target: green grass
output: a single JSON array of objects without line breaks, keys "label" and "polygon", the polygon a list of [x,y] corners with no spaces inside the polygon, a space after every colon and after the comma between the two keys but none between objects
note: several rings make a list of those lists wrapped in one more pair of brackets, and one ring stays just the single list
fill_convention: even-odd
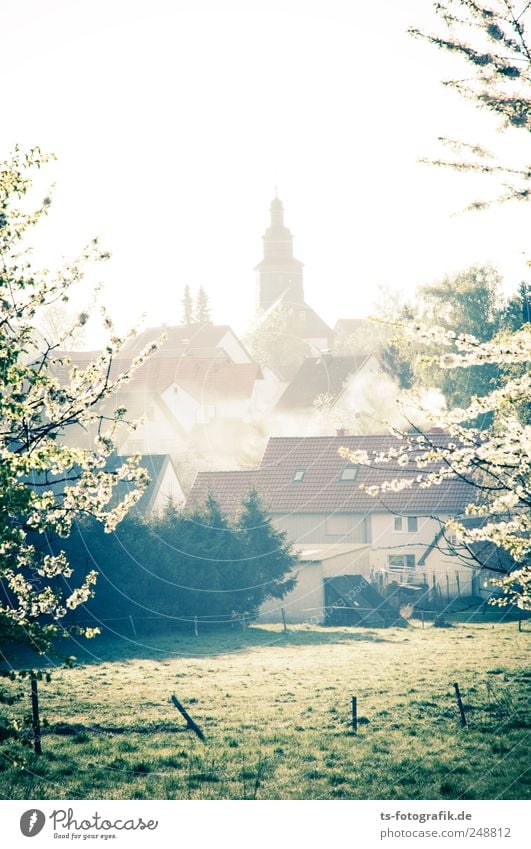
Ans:
[{"label": "green grass", "polygon": [[[138,638],[136,642],[100,638],[87,644],[93,655],[78,649],[79,665],[72,670],[56,669],[51,684],[41,684],[41,709],[49,724],[40,758],[27,751],[24,764],[12,765],[13,750],[6,746],[0,765],[0,789],[3,798],[226,799],[452,799],[529,798],[530,788],[526,760],[530,719],[526,709],[531,677],[524,666],[530,633],[519,633],[516,623],[458,622],[451,629],[419,628],[381,630],[297,627],[287,636],[274,626],[251,627],[247,631],[217,635]],[[206,734],[205,745],[190,732],[169,699],[174,692]],[[452,682],[460,682],[470,727],[461,729]],[[354,735],[350,727],[350,695],[358,696],[359,730]]]}]

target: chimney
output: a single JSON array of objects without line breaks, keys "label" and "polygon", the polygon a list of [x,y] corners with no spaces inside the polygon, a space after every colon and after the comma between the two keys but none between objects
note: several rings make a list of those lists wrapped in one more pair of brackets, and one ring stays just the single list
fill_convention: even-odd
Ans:
[{"label": "chimney", "polygon": [[341,427],[336,430],[336,436],[339,437],[345,437],[350,435],[348,431],[345,427]]}]

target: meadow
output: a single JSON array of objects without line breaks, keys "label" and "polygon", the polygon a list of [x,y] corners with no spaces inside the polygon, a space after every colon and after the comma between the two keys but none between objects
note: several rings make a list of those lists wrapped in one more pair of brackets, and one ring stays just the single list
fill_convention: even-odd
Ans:
[{"label": "meadow", "polygon": [[[262,625],[220,634],[100,638],[77,648],[78,664],[73,670],[56,668],[50,684],[40,684],[41,710],[47,721],[40,758],[28,750],[15,765],[8,750],[0,762],[0,791],[3,798],[47,799],[522,799],[531,796],[528,767],[529,689],[531,678],[526,659],[531,622],[520,632],[517,623],[471,619],[440,629],[413,621],[408,629],[356,629],[298,626],[284,634],[281,627]],[[205,733],[204,744],[191,732],[169,699],[174,693]],[[462,728],[453,687],[459,681],[469,725]],[[351,698],[358,697],[358,732],[351,728]]]}]

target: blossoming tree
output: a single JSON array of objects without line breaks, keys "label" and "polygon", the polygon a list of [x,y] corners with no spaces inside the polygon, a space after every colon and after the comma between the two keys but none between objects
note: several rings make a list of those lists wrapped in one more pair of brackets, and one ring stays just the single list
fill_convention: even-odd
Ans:
[{"label": "blossoming tree", "polygon": [[[66,537],[77,518],[86,513],[99,519],[110,532],[140,496],[147,480],[145,470],[138,467],[138,457],[126,462],[115,472],[105,470],[117,428],[125,421],[126,410],[119,409],[102,416],[101,404],[131,372],[111,378],[113,358],[123,340],[116,336],[109,318],[103,315],[109,338],[102,354],[84,370],[72,366],[60,353],[78,327],[88,320],[85,312],[52,343],[37,331],[39,314],[51,304],[65,302],[72,287],[83,279],[87,263],[106,259],[95,240],[78,258],[55,273],[35,271],[31,266],[27,244],[28,233],[48,209],[49,199],[33,212],[25,209],[34,171],[49,159],[38,148],[25,153],[16,149],[12,157],[0,165],[0,646],[19,642],[40,653],[51,651],[54,639],[65,631],[61,623],[67,611],[74,609],[93,593],[96,575],[92,570],[78,577],[80,564],[68,561],[64,551],[52,554],[47,544],[48,535]],[[65,437],[74,425],[94,434],[93,444],[87,448],[73,447]],[[120,503],[113,500],[113,486],[121,479],[134,483]],[[131,370],[149,354],[147,350],[138,357]],[[76,629],[89,638],[95,629]],[[69,378],[57,376],[66,369]]]},{"label": "blossoming tree", "polygon": [[[413,427],[407,431],[394,431],[400,440],[399,447],[384,454],[369,454],[341,449],[342,455],[354,463],[368,465],[374,464],[416,469],[417,475],[403,478],[396,474],[380,486],[367,488],[369,493],[384,500],[386,492],[401,492],[413,487],[436,487],[446,480],[461,479],[472,485],[476,497],[469,502],[462,516],[451,517],[445,524],[445,530],[471,559],[481,562],[477,555],[479,544],[493,546],[507,556],[497,561],[511,565],[505,567],[506,574],[492,580],[505,591],[496,601],[502,604],[515,603],[523,609],[531,609],[531,427],[528,416],[531,385],[529,366],[531,358],[531,324],[527,323],[515,333],[502,333],[486,343],[471,337],[436,328],[426,329],[419,325],[412,325],[404,331],[419,344],[438,345],[437,365],[443,369],[466,368],[488,363],[495,364],[502,370],[503,378],[494,390],[482,397],[473,397],[468,407],[435,413],[419,405],[423,418],[446,433],[446,439],[437,439],[430,430]],[[473,425],[489,412],[493,422],[486,428]]]}]

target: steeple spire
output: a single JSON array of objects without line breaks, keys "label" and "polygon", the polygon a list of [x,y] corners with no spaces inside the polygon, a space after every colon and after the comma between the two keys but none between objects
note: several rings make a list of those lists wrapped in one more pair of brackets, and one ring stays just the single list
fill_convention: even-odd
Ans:
[{"label": "steeple spire", "polygon": [[282,201],[278,198],[277,189],[275,185],[275,195],[270,205],[270,225],[266,230],[263,237],[263,260],[256,268],[259,274],[259,307],[265,310],[281,297],[288,303],[304,303],[302,271],[303,264],[293,256],[293,237],[290,231],[284,224],[284,209]]}]

